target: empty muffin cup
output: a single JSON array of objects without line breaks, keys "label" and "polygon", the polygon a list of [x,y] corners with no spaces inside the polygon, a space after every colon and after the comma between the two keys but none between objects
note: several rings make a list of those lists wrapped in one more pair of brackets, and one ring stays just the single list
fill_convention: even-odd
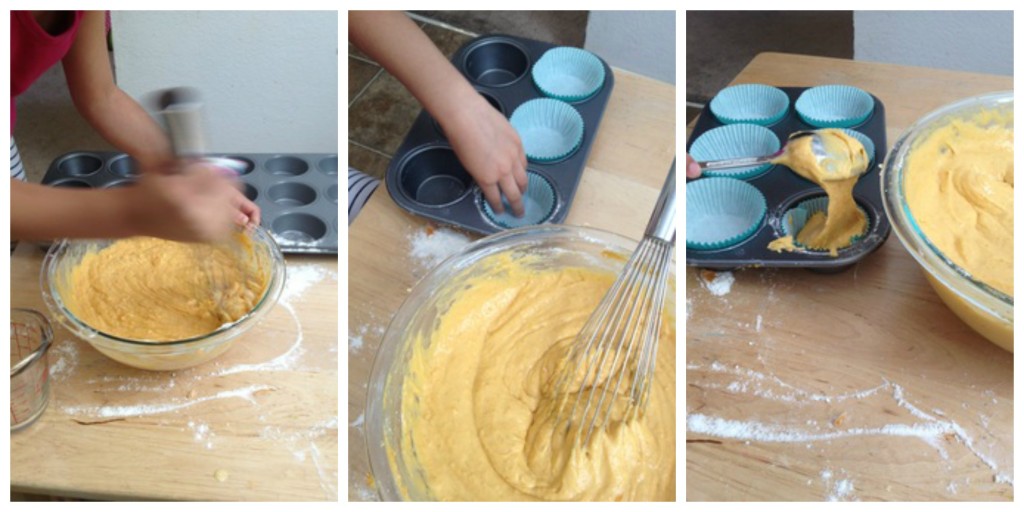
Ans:
[{"label": "empty muffin cup", "polygon": [[576,102],[588,99],[600,90],[605,80],[605,69],[600,59],[590,52],[575,47],[557,47],[546,51],[532,68],[531,74],[534,84],[546,96],[568,102]]},{"label": "empty muffin cup", "polygon": [[338,156],[332,156],[320,160],[317,166],[319,170],[325,174],[332,176],[337,175],[338,169]]},{"label": "empty muffin cup", "polygon": [[138,163],[133,158],[128,155],[121,155],[116,157],[109,162],[109,169],[114,174],[125,178],[139,176]]},{"label": "empty muffin cup", "polygon": [[538,162],[551,162],[563,159],[573,153],[581,144],[584,133],[584,120],[576,109],[563,101],[547,98],[529,100],[521,105],[511,115],[510,122],[520,136],[527,159]]},{"label": "empty muffin cup", "polygon": [[874,100],[870,94],[858,88],[844,85],[826,85],[809,88],[800,95],[795,103],[796,112],[804,122],[818,128],[848,128],[861,124],[869,118],[874,108]]},{"label": "empty muffin cup", "polygon": [[480,200],[482,204],[482,210],[489,221],[502,228],[514,228],[532,225],[540,224],[550,219],[554,213],[557,205],[557,196],[554,188],[548,180],[536,172],[528,171],[528,189],[523,198],[524,213],[523,217],[514,217],[511,207],[506,198],[502,195],[502,204],[504,212],[499,214],[494,211],[481,193]]},{"label": "empty muffin cup", "polygon": [[[819,196],[800,201],[794,206],[786,210],[781,220],[780,228],[784,236],[792,236],[794,245],[808,251],[827,253],[827,250],[805,247],[796,241],[797,236],[804,227],[808,219],[815,214],[821,212],[827,214],[829,200],[827,196]],[[858,205],[858,209],[865,217],[867,221],[863,232],[851,238],[847,247],[851,246],[859,240],[870,230],[871,218],[863,208]]]},{"label": "empty muffin cup", "polygon": [[496,87],[506,86],[515,82],[525,74],[529,66],[529,61],[525,51],[517,44],[509,40],[499,39],[487,39],[479,42],[467,51],[464,58],[464,69],[471,80],[481,85]]},{"label": "empty muffin cup", "polygon": [[700,178],[686,185],[686,245],[688,249],[699,250],[717,250],[739,243],[754,234],[760,226],[767,212],[767,204],[764,196],[757,188],[741,180],[730,178],[712,178]]},{"label": "empty muffin cup", "polygon": [[312,244],[324,237],[327,231],[327,225],[319,218],[306,213],[288,213],[274,219],[271,224],[271,230],[275,236],[288,243],[295,244]]},{"label": "empty muffin cup", "polygon": [[61,173],[68,176],[82,177],[91,175],[98,171],[103,165],[103,160],[95,155],[80,153],[67,156],[58,164],[58,168]]},{"label": "empty muffin cup", "polygon": [[286,182],[271,186],[267,191],[268,197],[276,204],[287,207],[303,206],[312,203],[316,198],[316,191],[311,187],[302,183],[292,182]]},{"label": "empty muffin cup", "polygon": [[[771,130],[759,125],[743,123],[722,126],[710,130],[700,135],[692,144],[689,151],[690,156],[697,161],[706,161],[763,156],[777,152],[781,147],[779,139]],[[749,179],[759,175],[773,166],[770,162],[759,165],[723,170],[705,171],[705,175],[711,177],[727,177],[739,179]]]},{"label": "empty muffin cup", "polygon": [[452,149],[444,146],[430,146],[413,152],[400,164],[399,175],[400,190],[408,199],[427,206],[439,207],[449,205],[462,199],[468,194],[472,186],[473,180],[460,162]]},{"label": "empty muffin cup", "polygon": [[790,103],[788,95],[778,88],[760,84],[743,84],[726,88],[719,92],[711,101],[709,107],[716,119],[725,124],[750,123],[765,126],[773,124],[781,120],[787,113]]},{"label": "empty muffin cup", "polygon": [[62,180],[57,180],[50,183],[50,186],[64,188],[74,188],[85,189],[92,188],[91,184],[83,180],[75,179],[60,179]]},{"label": "empty muffin cup", "polygon": [[266,169],[272,174],[290,176],[296,176],[305,173],[309,168],[309,164],[304,160],[300,158],[291,156],[281,156],[272,159],[266,162]]}]

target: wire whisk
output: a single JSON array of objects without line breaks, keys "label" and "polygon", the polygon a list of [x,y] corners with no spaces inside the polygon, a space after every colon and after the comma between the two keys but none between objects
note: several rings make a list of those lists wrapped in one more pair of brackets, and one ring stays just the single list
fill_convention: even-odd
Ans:
[{"label": "wire whisk", "polygon": [[642,415],[646,409],[654,374],[663,306],[675,237],[675,164],[674,160],[642,240],[627,262],[623,270],[575,339],[560,369],[554,390],[560,400],[555,425],[587,446],[595,429],[607,428],[614,423],[627,423]]}]

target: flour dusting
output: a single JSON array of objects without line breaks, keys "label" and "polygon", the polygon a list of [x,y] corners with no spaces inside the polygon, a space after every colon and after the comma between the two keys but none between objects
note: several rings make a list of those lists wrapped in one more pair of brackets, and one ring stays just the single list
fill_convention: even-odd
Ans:
[{"label": "flour dusting", "polygon": [[163,403],[142,404],[130,406],[63,406],[63,412],[70,416],[87,416],[101,418],[124,417],[133,417],[165,413],[193,407],[198,404],[214,400],[219,400],[231,398],[240,398],[256,405],[255,394],[261,391],[266,391],[276,389],[266,385],[253,385],[237,389],[222,391],[215,394],[190,400],[174,400]]},{"label": "flour dusting", "polygon": [[78,349],[77,344],[74,340],[66,339],[57,344],[51,346],[47,356],[51,362],[49,368],[49,374],[51,379],[58,381],[65,381],[77,365],[78,361]]},{"label": "flour dusting", "polygon": [[721,297],[730,293],[732,286],[735,282],[735,278],[731,272],[714,272],[705,270],[701,272],[702,284],[712,295]]},{"label": "flour dusting", "polygon": [[413,233],[408,237],[411,245],[410,254],[422,269],[429,269],[435,267],[443,261],[460,250],[472,241],[466,235],[448,228],[432,228],[428,226]]}]

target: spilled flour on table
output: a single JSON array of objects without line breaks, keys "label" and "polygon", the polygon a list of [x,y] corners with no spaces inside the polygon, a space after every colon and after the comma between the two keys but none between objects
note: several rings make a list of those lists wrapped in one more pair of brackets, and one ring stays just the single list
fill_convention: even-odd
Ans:
[{"label": "spilled flour on table", "polygon": [[[819,421],[808,419],[795,422],[768,422],[755,419],[730,419],[697,412],[687,414],[687,432],[691,435],[701,435],[750,443],[785,443],[803,445],[809,449],[816,443],[830,443],[834,440],[881,437],[912,439],[929,445],[947,465],[951,459],[947,449],[950,443],[959,444],[993,472],[993,482],[1013,486],[1012,475],[1002,471],[994,455],[979,447],[975,438],[957,422],[947,418],[938,411],[927,412],[907,398],[904,388],[899,384],[886,380],[876,386],[846,393],[830,395],[802,389],[771,375],[737,365],[726,365],[716,361],[709,364],[688,363],[687,369],[734,379],[727,383],[701,382],[699,388],[705,390],[720,390],[735,394],[746,394],[769,400],[798,406],[819,403],[835,406],[850,402],[846,407],[856,407],[863,400],[873,397],[889,401],[874,407],[899,410],[909,414],[909,421],[871,425],[849,426],[844,412],[836,416],[833,411]],[[821,472],[821,479],[828,482],[826,499],[830,501],[847,501],[856,499],[853,479],[835,477],[831,468]],[[955,493],[957,488],[951,483],[948,492]]]},{"label": "spilled flour on table", "polygon": [[709,270],[700,270],[699,274],[702,286],[709,291],[712,295],[720,297],[730,293],[732,286],[735,282],[735,278],[732,272],[727,271],[723,272],[717,272]]},{"label": "spilled flour on table", "polygon": [[[283,449],[299,464],[305,464],[328,500],[337,500],[337,473],[333,458],[324,456],[324,442],[334,446],[337,435],[337,415],[308,419],[313,424],[304,426],[272,426],[261,397],[266,393],[289,393],[288,388],[276,386],[271,372],[305,370],[304,361],[308,359],[304,334],[296,303],[312,286],[324,281],[338,281],[337,273],[315,263],[289,263],[285,282],[278,302],[285,319],[281,326],[287,337],[278,341],[283,351],[262,362],[225,365],[217,361],[194,368],[169,372],[149,372],[127,369],[121,374],[109,374],[86,379],[85,383],[94,388],[90,394],[76,394],[77,403],[62,403],[63,393],[55,392],[53,405],[82,425],[88,425],[132,418],[156,416],[155,424],[162,426],[178,425],[180,431],[206,450],[218,449],[217,436],[211,425],[223,423],[223,418],[215,421],[202,413],[207,411],[220,415],[229,410],[232,416],[226,425],[236,431],[247,425],[253,430],[250,436],[265,440],[269,445],[264,449]],[[73,373],[78,363],[78,340],[66,340],[51,349],[51,372],[54,382],[60,382]],[[238,386],[238,380],[227,380],[223,377],[249,373],[269,374],[264,377],[251,379],[261,383]],[[193,411],[198,405],[224,401],[224,405]],[[91,397],[99,403],[82,404]],[[324,361],[317,361],[316,369],[323,366]]]},{"label": "spilled flour on table", "polygon": [[460,250],[471,242],[468,236],[452,229],[444,227],[435,228],[428,224],[425,228],[417,230],[408,237],[410,244],[410,254],[421,269],[428,270],[434,268],[443,261]]}]

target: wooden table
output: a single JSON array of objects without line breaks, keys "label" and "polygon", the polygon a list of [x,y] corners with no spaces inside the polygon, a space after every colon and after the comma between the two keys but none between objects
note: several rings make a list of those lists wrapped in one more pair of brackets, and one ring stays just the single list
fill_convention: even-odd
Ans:
[{"label": "wooden table", "polygon": [[[717,296],[709,292],[696,268],[687,269],[687,414],[691,428],[687,437],[687,500],[1007,500],[1013,498],[1013,357],[969,329],[942,304],[895,234],[875,253],[840,275],[824,275],[802,270],[736,270],[730,293]],[[872,92],[886,105],[887,139],[891,145],[905,127],[928,112],[954,100],[986,92],[1013,89],[1013,78],[893,65],[771,53],[754,58],[733,82],[796,86],[843,82]]]},{"label": "wooden table", "polygon": [[[615,86],[595,141],[581,182],[565,224],[597,227],[637,239],[641,238],[651,211],[675,154],[675,88],[670,85],[615,69]],[[373,358],[388,322],[416,283],[429,269],[410,254],[410,238],[426,230],[427,221],[409,214],[395,205],[382,185],[349,229],[349,441],[349,500],[378,499],[369,467],[363,428],[367,386]]]},{"label": "wooden table", "polygon": [[[337,500],[338,468],[337,258],[329,257],[288,257],[288,279],[280,301],[257,326],[241,337],[229,351],[213,361],[191,369],[168,372],[149,372],[124,366],[104,356],[54,322],[54,342],[49,353],[51,396],[48,409],[34,425],[11,435],[11,491],[92,499],[227,500]],[[40,297],[39,278],[43,250],[29,244],[21,244],[11,257],[11,306],[35,309],[49,315]]]}]

